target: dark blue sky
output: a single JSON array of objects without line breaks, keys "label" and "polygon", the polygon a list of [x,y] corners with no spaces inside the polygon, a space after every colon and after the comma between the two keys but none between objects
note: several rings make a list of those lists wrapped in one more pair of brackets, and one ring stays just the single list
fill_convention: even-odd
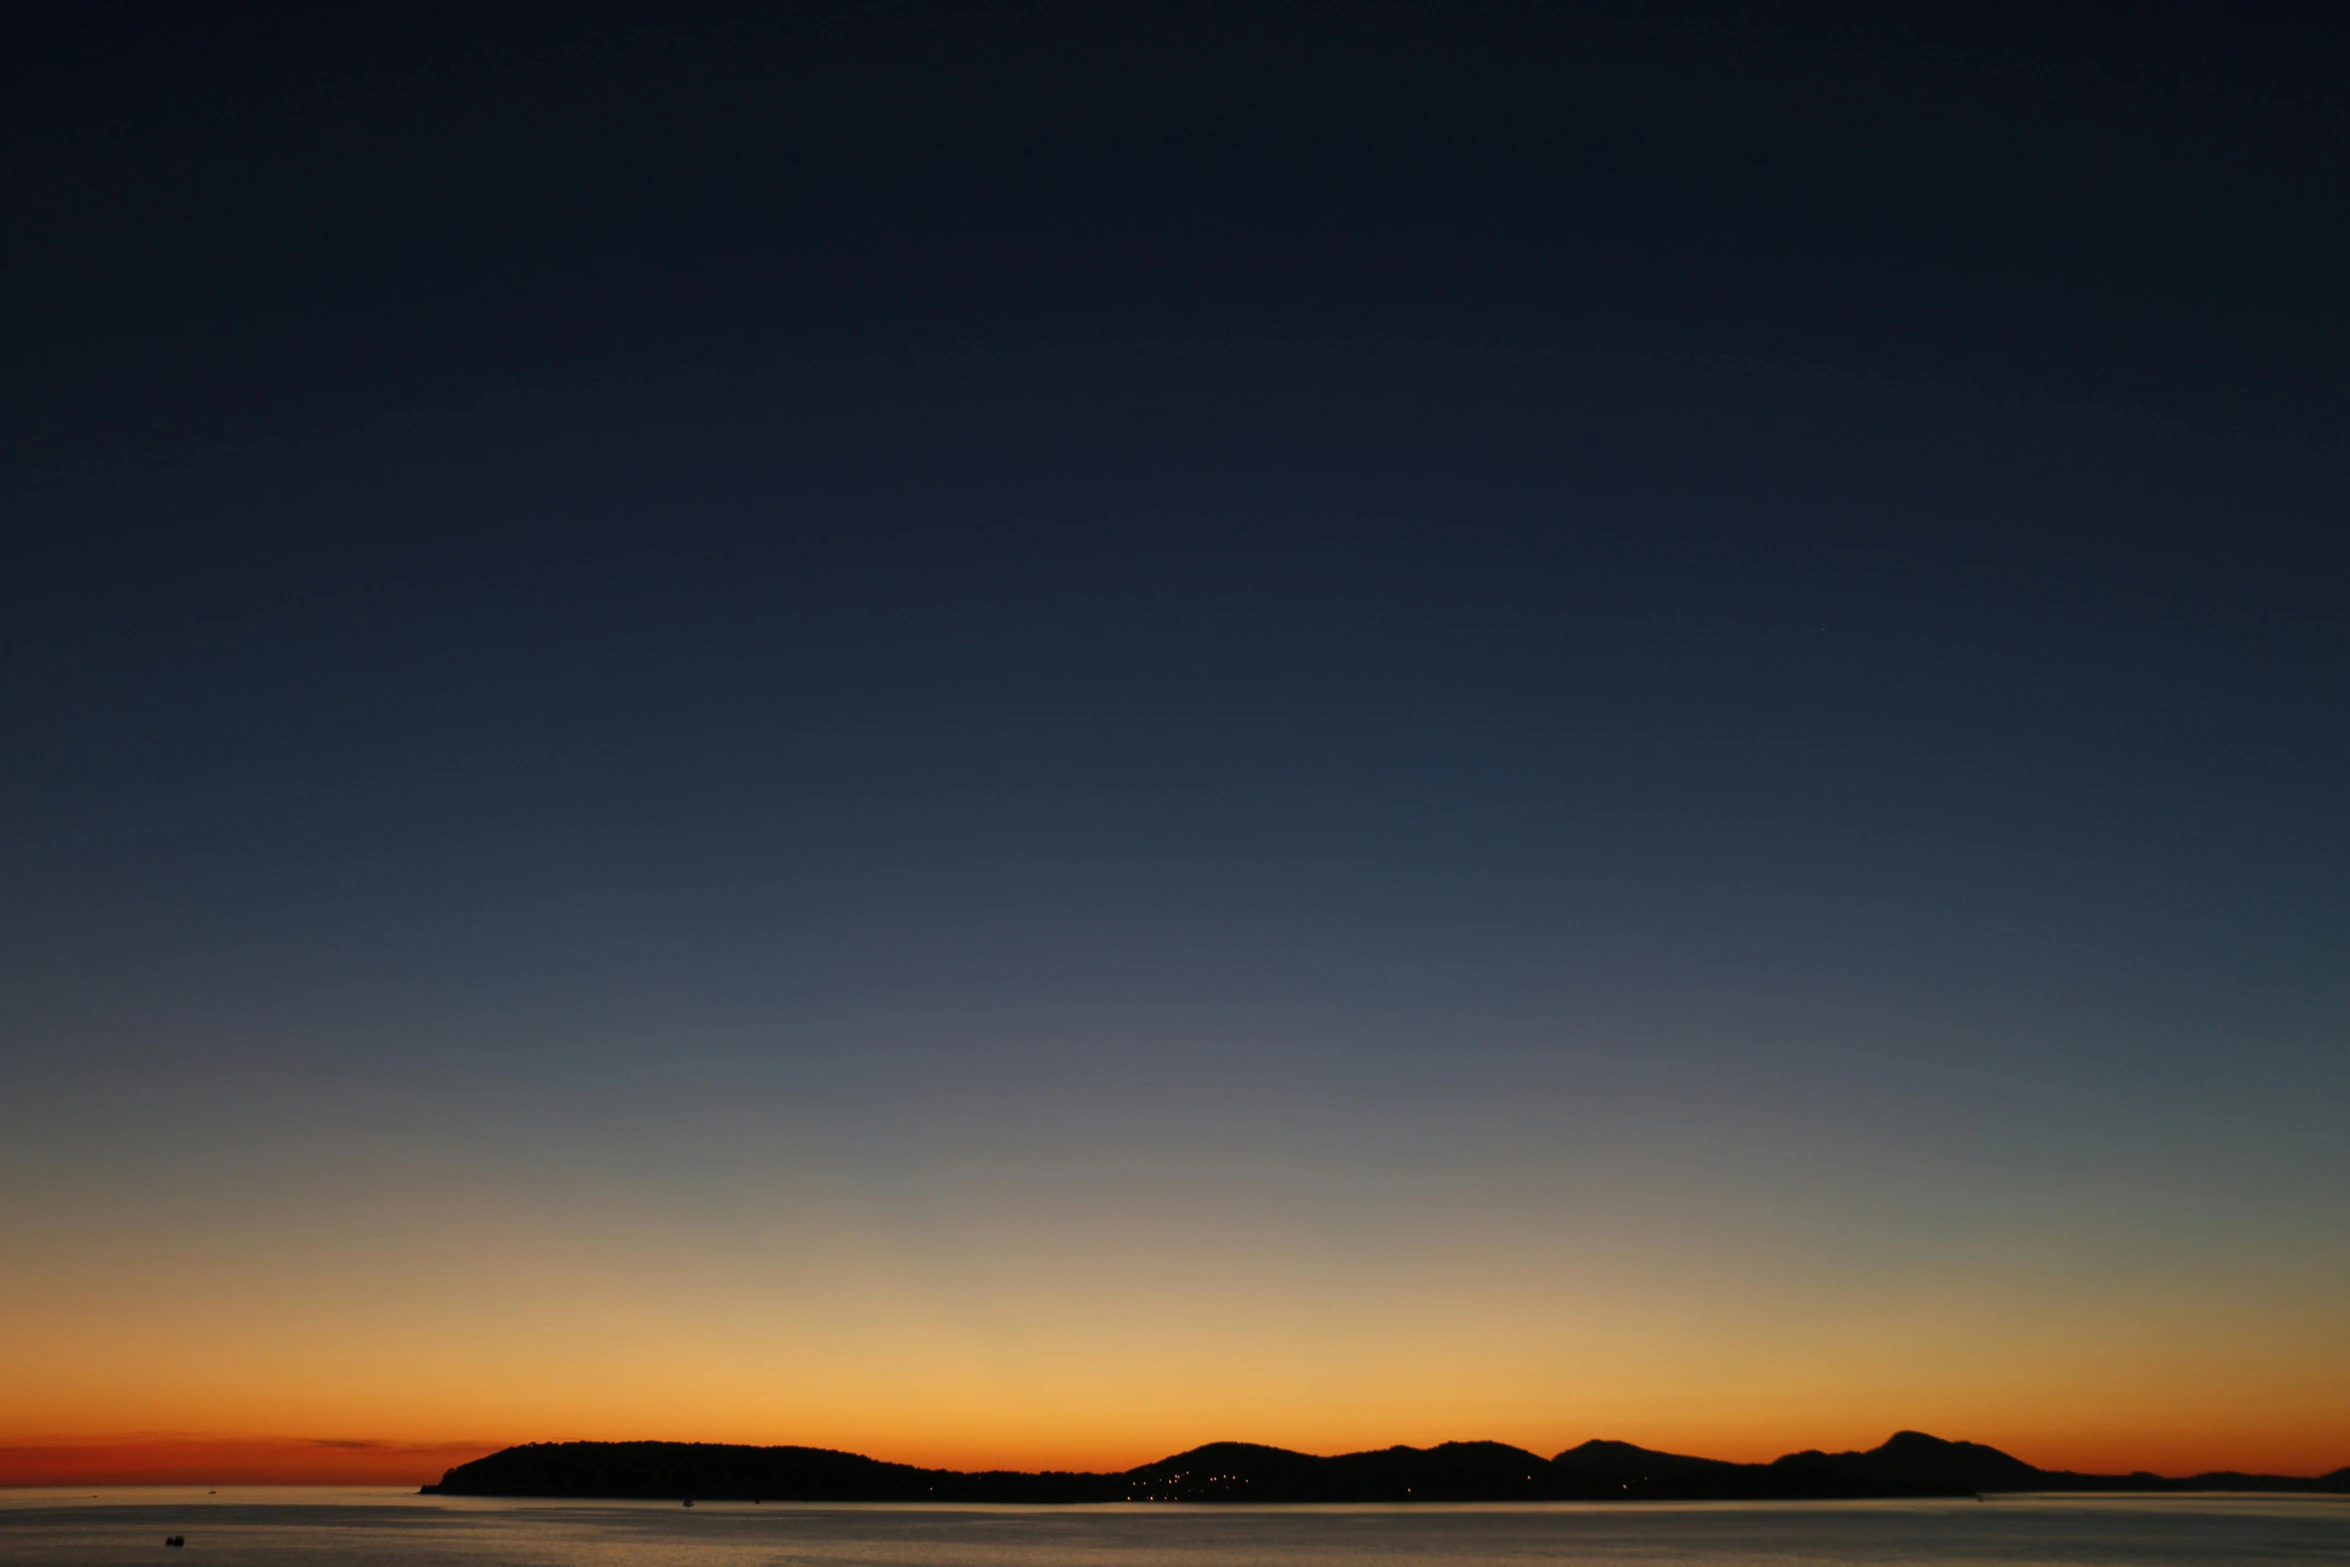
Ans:
[{"label": "dark blue sky", "polygon": [[[778,18],[393,6],[299,15],[57,11],[19,23],[9,85],[0,1025],[11,1180],[119,1236],[161,1210],[245,1214],[257,1278],[301,1267],[320,1223],[263,1195],[454,1188],[629,1196],[648,1235],[709,1204],[849,1191],[945,1257],[914,1215],[1156,1202],[1216,1235],[1222,1179],[1299,1205],[1265,1222],[1340,1271],[1380,1251],[1368,1213],[1416,1191],[1434,1227],[1507,1212],[1489,1255],[1716,1255],[1727,1233],[1794,1233],[1779,1283],[1937,1251],[2012,1264],[2003,1334],[2076,1301],[2241,1264],[2258,1287],[2213,1309],[2239,1337],[2321,1327],[2345,1211],[2345,412],[2350,410],[2341,34],[2320,15],[2181,7],[2119,23],[2099,8],[809,9]],[[2232,1362],[2069,1430],[2085,1453],[2174,1425],[2341,1435]],[[1599,1191],[1640,1225],[1544,1231],[1534,1193]],[[2131,1256],[2082,1285],[2031,1270],[2093,1236]],[[1021,1454],[1143,1439],[1063,1412]],[[1086,1253],[1073,1217],[1020,1252],[1048,1283]],[[506,1415],[381,1413],[405,1435],[475,1435]],[[24,1258],[61,1302],[85,1265],[64,1240]],[[1629,1380],[1590,1407],[1682,1431]],[[120,1421],[202,1427],[197,1395]],[[561,1434],[629,1435],[548,1403]]]}]

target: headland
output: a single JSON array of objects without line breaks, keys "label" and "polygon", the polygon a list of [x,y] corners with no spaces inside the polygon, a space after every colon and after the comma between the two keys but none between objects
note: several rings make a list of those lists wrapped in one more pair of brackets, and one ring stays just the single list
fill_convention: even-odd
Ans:
[{"label": "headland", "polygon": [[1664,1453],[1617,1441],[1593,1440],[1546,1458],[1506,1443],[1474,1441],[1320,1456],[1242,1442],[1215,1442],[1118,1473],[926,1470],[822,1448],[665,1442],[574,1442],[522,1444],[455,1467],[423,1492],[443,1495],[693,1500],[1043,1504],[1162,1502],[1287,1504],[1543,1501],[1803,1500],[1969,1496],[1998,1492],[2093,1491],[2350,1492],[2350,1466],[2317,1478],[2221,1472],[2174,1478],[2143,1472],[2109,1475],[2043,1470],[1989,1446],[1903,1431],[1867,1452],[1794,1452],[1769,1463],[1750,1464]]}]

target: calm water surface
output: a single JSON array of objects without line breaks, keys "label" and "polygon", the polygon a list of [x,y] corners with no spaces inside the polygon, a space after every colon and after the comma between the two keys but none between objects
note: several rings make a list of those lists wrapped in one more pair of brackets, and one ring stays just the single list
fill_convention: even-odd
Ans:
[{"label": "calm water surface", "polygon": [[[1706,1567],[1794,1567],[1798,1564],[2027,1564],[2031,1567],[2227,1567],[2263,1563],[2350,1563],[2350,1498],[2191,1496],[2148,1498],[2004,1497],[1982,1502],[1249,1508],[1118,1506],[1045,1509],[948,1507],[595,1503],[428,1498],[381,1490],[223,1488],[216,1496],[190,1489],[0,1490],[0,1563],[8,1567],[728,1567],[1338,1567],[1479,1567],[1483,1564],[1683,1563]],[[188,1537],[184,1550],[161,1545],[172,1532]]]}]

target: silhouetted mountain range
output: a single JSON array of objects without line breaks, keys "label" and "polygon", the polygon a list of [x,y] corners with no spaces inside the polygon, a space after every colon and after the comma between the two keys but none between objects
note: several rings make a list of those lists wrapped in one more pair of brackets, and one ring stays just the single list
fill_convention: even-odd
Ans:
[{"label": "silhouetted mountain range", "polygon": [[2118,1476],[2042,1470],[1990,1447],[1904,1431],[1869,1452],[1790,1454],[1769,1464],[1743,1464],[1657,1452],[1615,1441],[1590,1441],[1549,1458],[1496,1442],[1453,1442],[1426,1449],[1403,1447],[1324,1457],[1248,1443],[1214,1443],[1118,1473],[930,1470],[824,1449],[665,1442],[529,1443],[450,1469],[428,1494],[758,1501],[1089,1503],[1124,1501],[1292,1503],[1571,1500],[1784,1500],[1977,1495],[1984,1492],[2252,1490],[2350,1493],[2350,1466],[2317,1478],[2216,1472],[2176,1480],[2143,1472]]}]

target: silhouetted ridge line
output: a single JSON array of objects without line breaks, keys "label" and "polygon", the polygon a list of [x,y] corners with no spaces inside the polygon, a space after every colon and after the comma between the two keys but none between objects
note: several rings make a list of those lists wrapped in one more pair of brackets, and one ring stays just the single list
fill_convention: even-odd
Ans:
[{"label": "silhouetted ridge line", "polygon": [[827,1449],[668,1442],[534,1442],[451,1468],[427,1494],[733,1501],[1027,1503],[1052,1504],[1119,1502],[1359,1503],[1563,1500],[1786,1500],[1975,1495],[1984,1491],[2213,1489],[2350,1493],[2350,1467],[2318,1478],[2216,1473],[2175,1480],[2146,1473],[2110,1477],[2041,1470],[1991,1447],[1904,1431],[1870,1452],[1789,1454],[1769,1464],[1745,1464],[1657,1452],[1618,1441],[1592,1440],[1548,1458],[1497,1442],[1448,1442],[1425,1450],[1406,1446],[1325,1457],[1249,1443],[1215,1442],[1119,1473],[935,1471]]},{"label": "silhouetted ridge line", "polygon": [[1874,1450],[1833,1454],[1809,1451],[1783,1456],[1773,1466],[1861,1476],[1897,1486],[1934,1483],[1977,1492],[2054,1491],[2207,1491],[2350,1492],[2350,1469],[2314,1478],[2219,1471],[2172,1479],[2144,1471],[2115,1475],[2042,1470],[1996,1449],[1976,1443],[1948,1441],[1915,1431],[1902,1431]]}]

